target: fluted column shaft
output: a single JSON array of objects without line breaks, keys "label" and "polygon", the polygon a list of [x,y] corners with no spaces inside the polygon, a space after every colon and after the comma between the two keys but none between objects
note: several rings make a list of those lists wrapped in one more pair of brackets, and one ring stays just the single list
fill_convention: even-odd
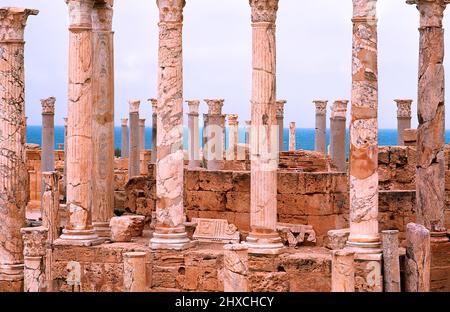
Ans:
[{"label": "fluted column shaft", "polygon": [[222,108],[224,104],[224,99],[204,99],[208,106],[208,114],[204,115],[205,126],[204,131],[205,143],[204,154],[207,160],[207,170],[219,170],[220,168],[218,161],[223,160],[225,145],[225,120],[226,116],[222,112]]},{"label": "fluted column shaft", "polygon": [[123,118],[122,120],[121,118],[121,157],[124,158],[128,158],[129,156],[129,150],[128,131],[128,120],[127,118]]},{"label": "fluted column shaft", "polygon": [[[28,198],[28,176],[26,164],[25,143],[25,126],[24,47],[24,32],[27,19],[29,15],[37,15],[38,11],[34,10],[14,8],[0,8],[0,150],[0,287],[2,281],[16,281],[20,287],[23,276],[23,243],[20,230],[25,225],[25,210]],[[20,291],[19,287],[10,291]]]},{"label": "fluted column shaft", "polygon": [[188,120],[188,144],[189,164],[189,168],[193,169],[194,168],[198,168],[200,165],[200,156],[199,151],[200,147],[199,142],[199,106],[200,102],[196,100],[191,101],[187,101],[189,107]]},{"label": "fluted column shaft", "polygon": [[380,239],[378,231],[378,121],[378,86],[377,51],[377,35],[376,0],[353,0],[353,45],[352,68],[352,102],[350,130],[350,234],[348,244],[352,246],[377,248],[380,244]]}]

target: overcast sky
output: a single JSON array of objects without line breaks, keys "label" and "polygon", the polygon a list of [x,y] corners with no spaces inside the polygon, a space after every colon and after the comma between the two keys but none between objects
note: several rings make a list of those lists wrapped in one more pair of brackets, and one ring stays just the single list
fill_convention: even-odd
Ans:
[{"label": "overcast sky", "polygon": [[[280,0],[277,23],[277,99],[286,99],[285,122],[296,121],[298,127],[314,127],[314,99],[327,99],[331,102],[337,99],[350,99],[351,83],[351,30],[352,0]],[[251,40],[250,9],[248,0],[187,0],[184,15],[184,99],[225,98],[224,113],[238,113],[241,126],[250,115],[251,75]],[[40,99],[52,96],[57,97],[56,124],[61,124],[67,110],[67,66],[68,52],[67,7],[64,0],[0,0],[0,6],[17,6],[39,9],[41,14],[29,18],[26,33],[26,110],[30,125],[37,125],[41,123]],[[115,42],[115,124],[120,125],[120,119],[128,115],[128,99],[142,99],[141,112],[147,119],[147,125],[151,126],[151,108],[146,99],[156,96],[158,20],[158,12],[155,0],[115,0],[114,20]],[[396,128],[396,108],[393,100],[397,98],[410,98],[414,100],[413,115],[413,127],[417,126],[416,109],[417,87],[419,13],[413,6],[405,4],[405,0],[378,0],[379,34],[379,113],[380,128]],[[446,36],[446,47],[449,52],[450,37]],[[448,57],[445,62],[447,73],[450,69]],[[206,104],[202,101],[201,111],[206,112]],[[450,28],[447,18],[444,27]]]}]

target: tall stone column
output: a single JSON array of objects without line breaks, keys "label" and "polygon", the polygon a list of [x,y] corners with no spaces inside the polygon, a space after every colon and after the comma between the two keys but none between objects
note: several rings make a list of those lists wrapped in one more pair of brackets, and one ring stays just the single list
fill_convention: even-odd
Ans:
[{"label": "tall stone column", "polygon": [[376,0],[353,0],[353,34],[352,77],[352,102],[350,132],[350,156],[349,164],[350,186],[350,233],[347,245],[354,247],[367,247],[366,250],[380,248],[380,238],[378,228],[378,121],[378,81],[377,58],[377,35]]},{"label": "tall stone column", "polygon": [[159,30],[158,84],[157,149],[156,176],[157,194],[156,211],[157,223],[150,244],[151,249],[183,249],[193,246],[187,235],[184,224],[185,220],[183,195],[184,185],[183,119],[183,69],[182,46],[183,9],[185,5],[185,0],[157,0],[160,15]]},{"label": "tall stone column", "polygon": [[328,101],[323,101],[317,100],[313,102],[316,108],[315,117],[315,151],[320,152],[326,155],[326,125],[327,105]]},{"label": "tall stone column", "polygon": [[397,143],[400,147],[404,145],[404,130],[406,129],[410,129],[411,127],[411,108],[412,100],[395,100],[395,101],[397,105],[397,120],[398,124],[397,133],[398,136]]},{"label": "tall stone column", "polygon": [[41,164],[41,168],[42,172],[50,171],[54,171],[55,167],[54,146],[55,146],[54,137],[54,123],[55,103],[56,99],[53,97],[49,97],[51,98],[41,100],[42,110],[42,141]]},{"label": "tall stone column", "polygon": [[27,202],[28,174],[26,165],[25,142],[25,121],[24,54],[24,32],[28,16],[38,14],[37,10],[14,8],[0,8],[0,152],[0,291],[21,291],[23,278],[24,259],[23,254],[23,243],[20,230],[25,225],[25,210]]},{"label": "tall stone column", "polygon": [[114,106],[114,49],[113,39],[114,35],[112,28],[113,10],[111,4],[106,1],[104,2],[97,2],[94,7],[92,18],[93,22],[94,65],[93,70],[93,112],[92,129],[93,151],[94,155],[92,179],[93,186],[92,189],[94,195],[92,198],[92,213],[93,225],[96,232],[100,237],[109,237],[110,233],[109,222],[114,213],[114,159],[115,155]]},{"label": "tall stone column", "polygon": [[129,179],[136,176],[140,176],[140,142],[139,119],[139,111],[140,101],[136,100],[129,101],[130,108],[129,109],[130,134],[129,145],[129,156],[128,171]]},{"label": "tall stone column", "polygon": [[273,254],[279,253],[283,247],[281,239],[276,231],[277,217],[277,176],[279,148],[277,132],[276,107],[276,28],[275,24],[278,7],[278,0],[250,0],[253,40],[253,56],[252,65],[253,69],[252,82],[252,96],[251,100],[252,114],[251,122],[252,126],[251,137],[251,197],[250,222],[251,230],[247,238],[247,243],[250,253]]},{"label": "tall stone column", "polygon": [[192,100],[190,101],[186,101],[188,105],[189,109],[188,118],[188,144],[189,164],[189,168],[194,169],[200,167],[200,160],[199,129],[199,109],[200,101],[196,100]]},{"label": "tall stone column", "polygon": [[219,170],[220,168],[218,161],[224,160],[223,159],[225,147],[225,121],[226,115],[222,114],[222,108],[224,104],[224,99],[204,99],[208,106],[208,113],[205,119],[206,121],[204,130],[205,136],[205,153],[207,161],[207,168],[210,170]]},{"label": "tall stone column", "polygon": [[151,163],[154,164],[156,163],[157,155],[157,99],[150,99],[150,100],[152,107],[152,146]]},{"label": "tall stone column", "polygon": [[239,139],[238,134],[239,128],[238,115],[236,114],[228,114],[227,117],[228,117],[229,133],[228,149],[227,156],[227,160],[237,160],[238,158],[238,147]]},{"label": "tall stone column", "polygon": [[277,123],[279,127],[278,133],[279,137],[279,151],[283,151],[284,149],[284,110],[285,104],[288,102],[285,100],[278,100],[276,103],[277,107],[276,108],[276,115]]},{"label": "tall stone column", "polygon": [[444,241],[448,240],[444,223],[445,197],[445,184],[444,143],[445,126],[444,65],[444,32],[442,22],[446,5],[449,0],[408,0],[407,4],[416,4],[420,14],[419,78],[418,87],[418,117],[419,123],[417,133],[417,161],[416,184],[416,202],[417,222],[423,225],[431,232],[431,236],[436,240],[438,236]]},{"label": "tall stone column", "polygon": [[93,107],[93,46],[92,17],[94,0],[67,0],[69,12],[69,79],[68,102],[68,129],[67,138],[68,142],[67,165],[67,206],[69,213],[69,219],[61,237],[60,243],[79,245],[89,245],[101,243],[92,225],[92,179],[94,156],[92,133]]},{"label": "tall stone column", "polygon": [[67,194],[67,164],[68,146],[68,142],[67,138],[68,128],[67,130],[68,124],[68,118],[64,118],[63,121],[64,119],[64,193],[67,198],[66,192]]},{"label": "tall stone column", "polygon": [[122,118],[121,121],[121,157],[124,158],[128,158],[129,156],[129,150],[128,131],[128,119],[126,118]]},{"label": "tall stone column", "polygon": [[139,139],[140,151],[145,151],[145,140],[146,142],[145,133],[145,125],[146,119],[139,119]]},{"label": "tall stone column", "polygon": [[251,130],[251,120],[246,120],[245,123],[245,143],[249,145],[250,145],[250,138],[251,134],[250,136]]},{"label": "tall stone column", "polygon": [[290,122],[289,127],[289,151],[296,151],[296,123],[294,122]]},{"label": "tall stone column", "polygon": [[343,172],[346,171],[346,119],[347,107],[348,101],[344,100],[340,100],[334,102],[331,109],[330,128],[330,156],[339,171]]}]

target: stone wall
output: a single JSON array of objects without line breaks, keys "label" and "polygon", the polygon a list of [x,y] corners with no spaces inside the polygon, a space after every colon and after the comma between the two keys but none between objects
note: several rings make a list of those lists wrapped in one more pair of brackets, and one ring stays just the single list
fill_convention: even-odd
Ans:
[{"label": "stone wall", "polygon": [[337,169],[329,157],[319,152],[303,150],[299,150],[295,151],[286,151],[280,152],[279,167],[281,169],[287,169],[300,171],[307,172],[318,172],[337,171]]},{"label": "stone wall", "polygon": [[379,190],[415,190],[416,155],[416,151],[415,147],[397,146],[384,146],[379,148],[379,156],[378,160],[379,166],[378,170],[379,174]]}]

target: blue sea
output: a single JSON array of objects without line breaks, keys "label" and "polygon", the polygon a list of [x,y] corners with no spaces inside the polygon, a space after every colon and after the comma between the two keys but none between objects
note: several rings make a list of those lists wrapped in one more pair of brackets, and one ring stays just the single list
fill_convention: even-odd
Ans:
[{"label": "blue sea", "polygon": [[[314,137],[315,131],[314,129],[298,128],[296,134],[296,143],[297,149],[314,150]],[[379,146],[396,145],[397,143],[397,129],[379,129]],[[41,144],[41,126],[27,126],[27,143]],[[64,126],[55,126],[55,150],[58,146],[58,144],[64,144]],[[152,149],[152,128],[146,128],[146,138],[145,145],[146,149]],[[120,149],[121,145],[121,127],[115,127],[115,147]],[[284,131],[284,149],[288,150],[288,144],[289,130],[287,127]],[[244,144],[245,138],[245,128],[239,128],[239,142]],[[445,143],[447,144],[450,140],[450,130],[447,130],[445,136]],[[185,148],[187,148],[187,143],[188,137],[187,130],[185,127],[184,144]],[[327,130],[327,147],[329,143],[329,130]],[[228,134],[226,130],[226,141],[228,136]],[[347,144],[348,142],[348,131],[347,133]],[[200,133],[203,131],[200,128]]]}]

